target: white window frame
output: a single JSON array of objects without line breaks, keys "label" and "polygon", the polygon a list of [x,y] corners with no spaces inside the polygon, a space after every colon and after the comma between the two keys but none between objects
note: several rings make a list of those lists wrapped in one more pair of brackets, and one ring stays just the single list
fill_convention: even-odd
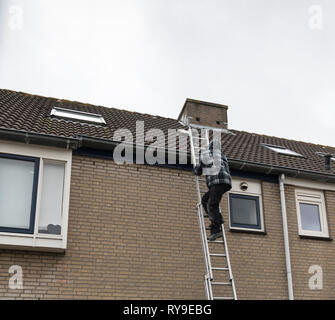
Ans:
[{"label": "white window frame", "polygon": [[[327,215],[325,203],[325,199],[323,191],[319,190],[310,189],[302,188],[295,188],[295,194],[297,217],[298,221],[299,235],[306,236],[329,238],[329,234],[327,220]],[[301,217],[300,210],[300,203],[304,203],[317,205],[319,209],[319,217],[320,221],[321,231],[306,230],[302,229]]]},{"label": "white window frame", "polygon": [[[229,228],[232,230],[251,231],[257,233],[257,232],[264,233],[265,229],[264,225],[263,204],[262,193],[261,182],[257,180],[238,178],[232,177],[232,189],[228,193],[228,208],[229,224]],[[249,196],[258,197],[259,203],[260,219],[261,227],[260,229],[241,227],[232,226],[231,221],[230,203],[229,196],[230,193],[240,195],[247,195]],[[246,182],[248,185],[248,189],[245,191],[240,188],[241,183]]]},{"label": "white window frame", "polygon": [[[0,247],[5,248],[12,248],[47,251],[65,251],[67,244],[68,216],[69,214],[69,202],[72,160],[72,150],[69,150],[57,148],[23,144],[23,143],[3,141],[0,140],[0,152],[2,153],[25,156],[40,158],[36,203],[34,229],[34,233],[32,234],[8,232],[0,232]],[[64,163],[64,182],[62,210],[62,218],[61,235],[38,233],[38,227],[40,211],[43,176],[43,169],[44,161],[62,163]]]}]

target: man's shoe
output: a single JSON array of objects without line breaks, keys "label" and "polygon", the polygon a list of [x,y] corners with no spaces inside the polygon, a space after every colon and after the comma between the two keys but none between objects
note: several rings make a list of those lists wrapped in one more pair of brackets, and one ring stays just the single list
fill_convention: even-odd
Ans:
[{"label": "man's shoe", "polygon": [[[206,230],[209,230],[210,232],[211,228],[212,230],[211,225],[210,225],[206,227]],[[220,224],[220,233],[222,231],[222,227]]]},{"label": "man's shoe", "polygon": [[216,233],[214,233],[210,235],[207,239],[209,240],[207,241],[213,241],[220,237],[222,237],[222,231]]}]

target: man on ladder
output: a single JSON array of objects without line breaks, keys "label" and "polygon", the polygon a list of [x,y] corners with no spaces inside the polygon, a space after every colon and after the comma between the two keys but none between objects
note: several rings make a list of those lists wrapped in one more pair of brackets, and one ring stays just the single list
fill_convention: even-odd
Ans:
[{"label": "man on ladder", "polygon": [[222,230],[221,226],[223,221],[219,206],[223,194],[232,188],[231,181],[231,176],[229,171],[229,167],[227,159],[223,153],[221,153],[221,145],[217,145],[215,140],[209,144],[208,150],[202,153],[201,156],[200,163],[194,167],[194,174],[198,176],[202,175],[205,167],[208,170],[206,174],[206,183],[209,190],[202,196],[202,204],[206,213],[207,213],[211,222],[210,227],[210,235],[208,238],[209,241],[213,241],[222,236]]}]

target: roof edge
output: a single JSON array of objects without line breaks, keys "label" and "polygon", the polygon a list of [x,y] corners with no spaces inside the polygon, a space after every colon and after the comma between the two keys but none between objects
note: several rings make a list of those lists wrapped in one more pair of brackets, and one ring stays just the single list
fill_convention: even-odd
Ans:
[{"label": "roof edge", "polygon": [[[83,136],[79,136],[74,138],[50,135],[12,129],[0,128],[0,139],[4,140],[35,144],[49,146],[60,147],[68,149],[77,149],[84,145],[92,148],[93,146],[97,147],[97,142],[100,142],[99,149],[110,151],[119,142],[96,138],[91,138]],[[233,169],[264,173],[268,175],[279,175],[283,173],[290,177],[301,178],[331,183],[335,183],[335,175],[314,171],[304,170],[268,165],[261,163],[257,163],[236,159],[228,158],[229,166]],[[168,149],[164,148],[167,154],[169,151]],[[190,157],[190,153],[188,153],[188,157]]]},{"label": "roof edge", "polygon": [[266,164],[250,162],[241,160],[233,159],[228,158],[229,166],[234,169],[265,173],[265,174],[270,175],[276,175],[285,174],[290,177],[305,179],[313,180],[323,182],[331,183],[335,183],[335,175],[331,174],[328,174],[320,172],[308,170],[303,170],[291,168],[287,168],[278,166],[266,165]]},{"label": "roof edge", "polygon": [[44,134],[25,131],[19,130],[14,129],[0,128],[0,140],[6,140],[16,142],[20,142],[28,144],[34,144],[47,146],[51,146],[69,149],[75,149],[79,147],[79,141],[77,138],[73,138]]}]

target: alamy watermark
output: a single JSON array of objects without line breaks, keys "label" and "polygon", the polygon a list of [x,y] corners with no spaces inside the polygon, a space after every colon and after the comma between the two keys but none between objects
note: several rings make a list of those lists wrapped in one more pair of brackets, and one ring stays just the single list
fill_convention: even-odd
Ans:
[{"label": "alamy watermark", "polygon": [[15,290],[19,289],[23,289],[23,271],[21,266],[17,265],[13,265],[8,269],[9,274],[14,274],[10,277],[9,281],[9,285],[8,283],[10,289]]},{"label": "alamy watermark", "polygon": [[[116,142],[119,142],[113,151],[113,159],[118,164],[134,164],[168,164],[172,165],[179,164],[188,164],[188,154],[193,154],[192,160],[196,162],[200,161],[204,164],[203,173],[206,175],[215,175],[220,171],[221,159],[221,130],[213,130],[213,135],[211,139],[213,148],[209,148],[208,141],[206,141],[206,135],[207,133],[205,129],[192,129],[192,139],[187,132],[176,129],[168,129],[166,134],[162,129],[153,128],[145,132],[144,127],[144,121],[136,121],[136,128],[135,137],[129,129],[120,128],[115,131],[112,139]],[[191,139],[193,143],[193,152],[190,151]]]},{"label": "alamy watermark", "polygon": [[309,28],[312,30],[322,30],[323,28],[323,10],[321,6],[319,5],[313,5],[308,8],[308,11],[309,17],[308,22]]},{"label": "alamy watermark", "polygon": [[8,22],[8,26],[10,29],[11,30],[21,30],[23,27],[23,11],[22,6],[18,5],[11,5],[9,8],[8,12],[9,16]]},{"label": "alamy watermark", "polygon": [[310,266],[308,271],[310,274],[314,274],[309,278],[309,289],[312,290],[322,290],[323,288],[323,274],[322,267],[319,265],[313,265],[311,266]]}]

